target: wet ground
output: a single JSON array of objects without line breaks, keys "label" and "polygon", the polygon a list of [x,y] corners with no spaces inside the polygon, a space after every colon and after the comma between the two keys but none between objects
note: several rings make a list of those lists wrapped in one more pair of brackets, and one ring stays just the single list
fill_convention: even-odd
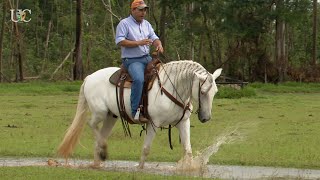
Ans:
[{"label": "wet ground", "polygon": [[[146,162],[144,169],[137,168],[138,162],[130,161],[107,161],[101,165],[100,169],[108,171],[142,172],[147,173],[165,175],[180,175],[207,178],[234,179],[320,179],[320,170],[301,169],[289,168],[246,166],[213,165],[208,163],[210,157],[218,151],[220,146],[223,144],[231,143],[243,137],[236,129],[221,135],[213,142],[213,144],[203,150],[194,157],[186,157],[176,163],[170,162]],[[65,163],[63,159],[35,158],[22,158],[18,159],[12,158],[0,158],[0,166],[8,166],[12,167],[25,166],[40,166],[63,167]],[[92,161],[86,160],[69,160],[69,167],[76,168],[89,168]]]},{"label": "wet ground", "polygon": [[[290,179],[320,179],[320,170],[301,169],[289,168],[261,167],[236,166],[218,165],[208,165],[204,168],[192,171],[182,171],[177,169],[177,163],[161,162],[147,162],[144,169],[137,169],[138,162],[128,161],[107,161],[106,163],[102,164],[101,169],[108,171],[142,172],[146,173],[166,175],[177,175],[194,176],[206,178],[236,179],[275,179],[279,178]],[[0,158],[0,166],[8,166],[12,167],[25,166],[63,166],[64,160],[60,159],[55,160],[51,159],[39,158],[23,158],[19,159],[9,158]],[[81,168],[86,167],[92,162],[88,160],[70,160],[69,162],[72,168],[77,167]]]}]

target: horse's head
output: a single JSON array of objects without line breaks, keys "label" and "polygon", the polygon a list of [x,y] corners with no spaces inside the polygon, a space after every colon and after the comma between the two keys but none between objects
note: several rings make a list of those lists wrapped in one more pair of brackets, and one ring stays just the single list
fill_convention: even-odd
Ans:
[{"label": "horse's head", "polygon": [[198,90],[196,95],[198,100],[199,108],[198,116],[199,120],[203,123],[206,122],[211,119],[212,106],[212,102],[215,95],[218,91],[218,89],[215,82],[216,78],[220,76],[222,69],[218,69],[212,74],[208,73],[206,76],[196,73],[195,73],[199,80]]}]

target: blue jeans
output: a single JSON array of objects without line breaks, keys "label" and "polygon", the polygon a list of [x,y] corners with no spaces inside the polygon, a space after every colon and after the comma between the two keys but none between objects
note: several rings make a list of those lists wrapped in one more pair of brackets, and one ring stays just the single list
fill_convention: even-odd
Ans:
[{"label": "blue jeans", "polygon": [[131,104],[131,110],[133,118],[139,107],[140,102],[142,94],[144,82],[144,72],[147,65],[152,59],[151,56],[147,55],[142,57],[136,58],[123,58],[122,61],[123,64],[128,71],[133,81],[132,83],[131,90],[131,94],[130,98]]}]

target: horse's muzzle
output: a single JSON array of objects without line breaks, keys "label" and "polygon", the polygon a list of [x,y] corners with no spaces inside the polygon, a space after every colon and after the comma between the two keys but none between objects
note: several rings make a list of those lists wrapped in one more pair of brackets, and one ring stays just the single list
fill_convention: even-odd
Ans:
[{"label": "horse's muzzle", "polygon": [[199,112],[198,116],[198,120],[199,119],[201,123],[204,123],[210,120],[211,118],[211,116],[205,117],[201,116]]}]

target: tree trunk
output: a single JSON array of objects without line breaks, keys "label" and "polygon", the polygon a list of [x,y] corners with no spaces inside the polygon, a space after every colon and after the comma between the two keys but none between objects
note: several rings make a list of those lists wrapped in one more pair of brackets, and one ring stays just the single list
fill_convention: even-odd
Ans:
[{"label": "tree trunk", "polygon": [[81,17],[82,11],[81,13],[82,5],[82,0],[77,0],[76,15],[76,40],[74,54],[74,60],[73,75],[73,79],[76,80],[83,80],[83,69],[82,56],[81,45],[82,27],[82,15]]},{"label": "tree trunk", "polygon": [[212,52],[212,55],[216,54],[215,59],[212,60],[214,60],[216,64],[220,64],[222,61],[222,50],[220,40],[219,32],[216,32],[214,39],[215,47],[214,52]]},{"label": "tree trunk", "polygon": [[165,28],[166,16],[167,8],[166,3],[162,3],[164,4],[161,8],[160,23],[160,40],[162,43],[163,48],[165,49],[166,43],[165,35],[166,35],[165,31],[166,27]]},{"label": "tree trunk", "polygon": [[[15,40],[16,44],[17,56],[15,56],[19,59],[17,60],[18,64],[16,72],[16,81],[23,81],[24,77],[23,72],[23,68],[22,51],[21,47],[22,45],[22,40],[21,35],[18,28],[18,23],[16,22],[12,22],[13,24],[13,29],[15,33]],[[11,9],[13,9],[13,4],[12,6],[11,1],[8,1]],[[19,1],[17,1],[16,8],[16,9],[20,9],[18,7]]]},{"label": "tree trunk", "polygon": [[[285,80],[287,72],[287,67],[286,48],[286,41],[285,34],[286,26],[284,21],[278,16],[276,20],[276,32],[275,43],[276,41],[275,48],[275,54],[278,73],[278,80],[279,82],[283,82]],[[284,3],[283,0],[279,0],[277,3],[277,8],[279,12],[283,7]]]},{"label": "tree trunk", "polygon": [[313,45],[312,56],[312,60],[311,64],[313,65],[316,65],[317,61],[317,0],[313,0]]},{"label": "tree trunk", "polygon": [[278,67],[279,81],[279,82],[283,82],[285,78],[287,69],[286,53],[285,42],[285,22],[281,20],[277,20],[276,25],[276,50],[276,63]]},{"label": "tree trunk", "polygon": [[[195,42],[194,44],[195,39],[194,34],[195,33],[191,32],[189,42],[190,42],[189,45],[189,58],[190,60],[194,60],[194,46]],[[194,10],[194,2],[193,2],[189,4],[187,4],[187,14],[191,14]],[[191,30],[191,22],[189,22],[188,25]]]},{"label": "tree trunk", "polygon": [[205,65],[205,62],[203,57],[204,55],[203,50],[204,52],[204,35],[202,34],[200,35],[199,50],[199,58],[198,62],[203,65]]},{"label": "tree trunk", "polygon": [[56,22],[55,29],[57,34],[59,34],[59,17],[61,16],[60,13],[60,6],[57,1],[58,0],[54,0],[54,3],[56,6],[55,5],[56,9],[56,14],[55,12],[56,16]]},{"label": "tree trunk", "polygon": [[[211,61],[212,67],[215,67],[216,62],[215,61],[214,54],[214,50],[213,39],[211,34],[211,30],[209,29],[207,15],[206,17],[206,13],[203,12],[204,19],[204,23],[206,34],[208,39],[209,47],[209,52],[211,56]],[[212,68],[211,70],[213,70]]]},{"label": "tree trunk", "polygon": [[193,61],[194,61],[194,36],[192,32],[191,34],[190,44],[189,51],[190,49],[189,54],[189,59]]},{"label": "tree trunk", "polygon": [[50,20],[48,25],[48,29],[46,39],[45,47],[44,51],[44,55],[42,67],[41,73],[43,73],[45,71],[47,62],[48,60],[48,46],[50,37],[50,33],[52,24],[52,21]]},{"label": "tree trunk", "polygon": [[38,26],[40,19],[39,21],[39,16],[36,16],[36,22],[35,29],[36,43],[36,54],[39,58],[40,56],[40,48],[39,47],[40,41],[39,38],[40,40],[38,33],[38,28],[39,30]]},{"label": "tree trunk", "polygon": [[16,80],[23,81],[24,77],[23,68],[22,51],[21,46],[22,40],[21,35],[18,28],[18,24],[16,23],[15,22],[16,37],[17,49],[18,65],[18,72],[19,76],[18,74],[19,79]]},{"label": "tree trunk", "polygon": [[9,67],[9,68],[13,68],[14,66],[14,56],[15,52],[14,54],[15,50],[14,35],[14,23],[11,23],[11,29],[10,38],[9,43],[10,41],[10,52],[11,50],[10,54]]},{"label": "tree trunk", "polygon": [[5,17],[6,11],[6,1],[4,1],[3,4],[3,14],[1,30],[0,35],[0,84],[3,80],[2,75],[3,75],[3,71],[2,58],[3,54],[2,56],[3,45],[4,29],[5,22],[6,18],[5,20],[6,15]]},{"label": "tree trunk", "polygon": [[[148,3],[150,8],[149,8],[150,10],[148,14],[150,15],[148,16],[151,16],[155,25],[154,28],[155,33],[159,35],[159,30],[158,23],[159,25],[158,21],[157,17],[158,17],[155,12],[157,11],[155,10],[159,7],[156,4],[155,0],[149,0]],[[159,3],[161,8],[163,7],[161,6],[163,6],[167,3],[163,3],[163,0]],[[162,4],[164,5],[161,5]]]},{"label": "tree trunk", "polygon": [[[110,12],[110,23],[111,21],[110,25],[111,23],[111,28],[113,35],[113,41],[115,41],[115,31],[113,23],[113,16]],[[108,0],[109,7],[111,12],[112,12],[112,9],[111,0]]]},{"label": "tree trunk", "polygon": [[90,68],[91,70],[90,65],[90,60],[91,62],[90,58],[91,54],[91,49],[93,42],[92,44],[92,40],[90,37],[88,44],[86,48],[86,67],[85,65],[86,72],[90,72]]}]

